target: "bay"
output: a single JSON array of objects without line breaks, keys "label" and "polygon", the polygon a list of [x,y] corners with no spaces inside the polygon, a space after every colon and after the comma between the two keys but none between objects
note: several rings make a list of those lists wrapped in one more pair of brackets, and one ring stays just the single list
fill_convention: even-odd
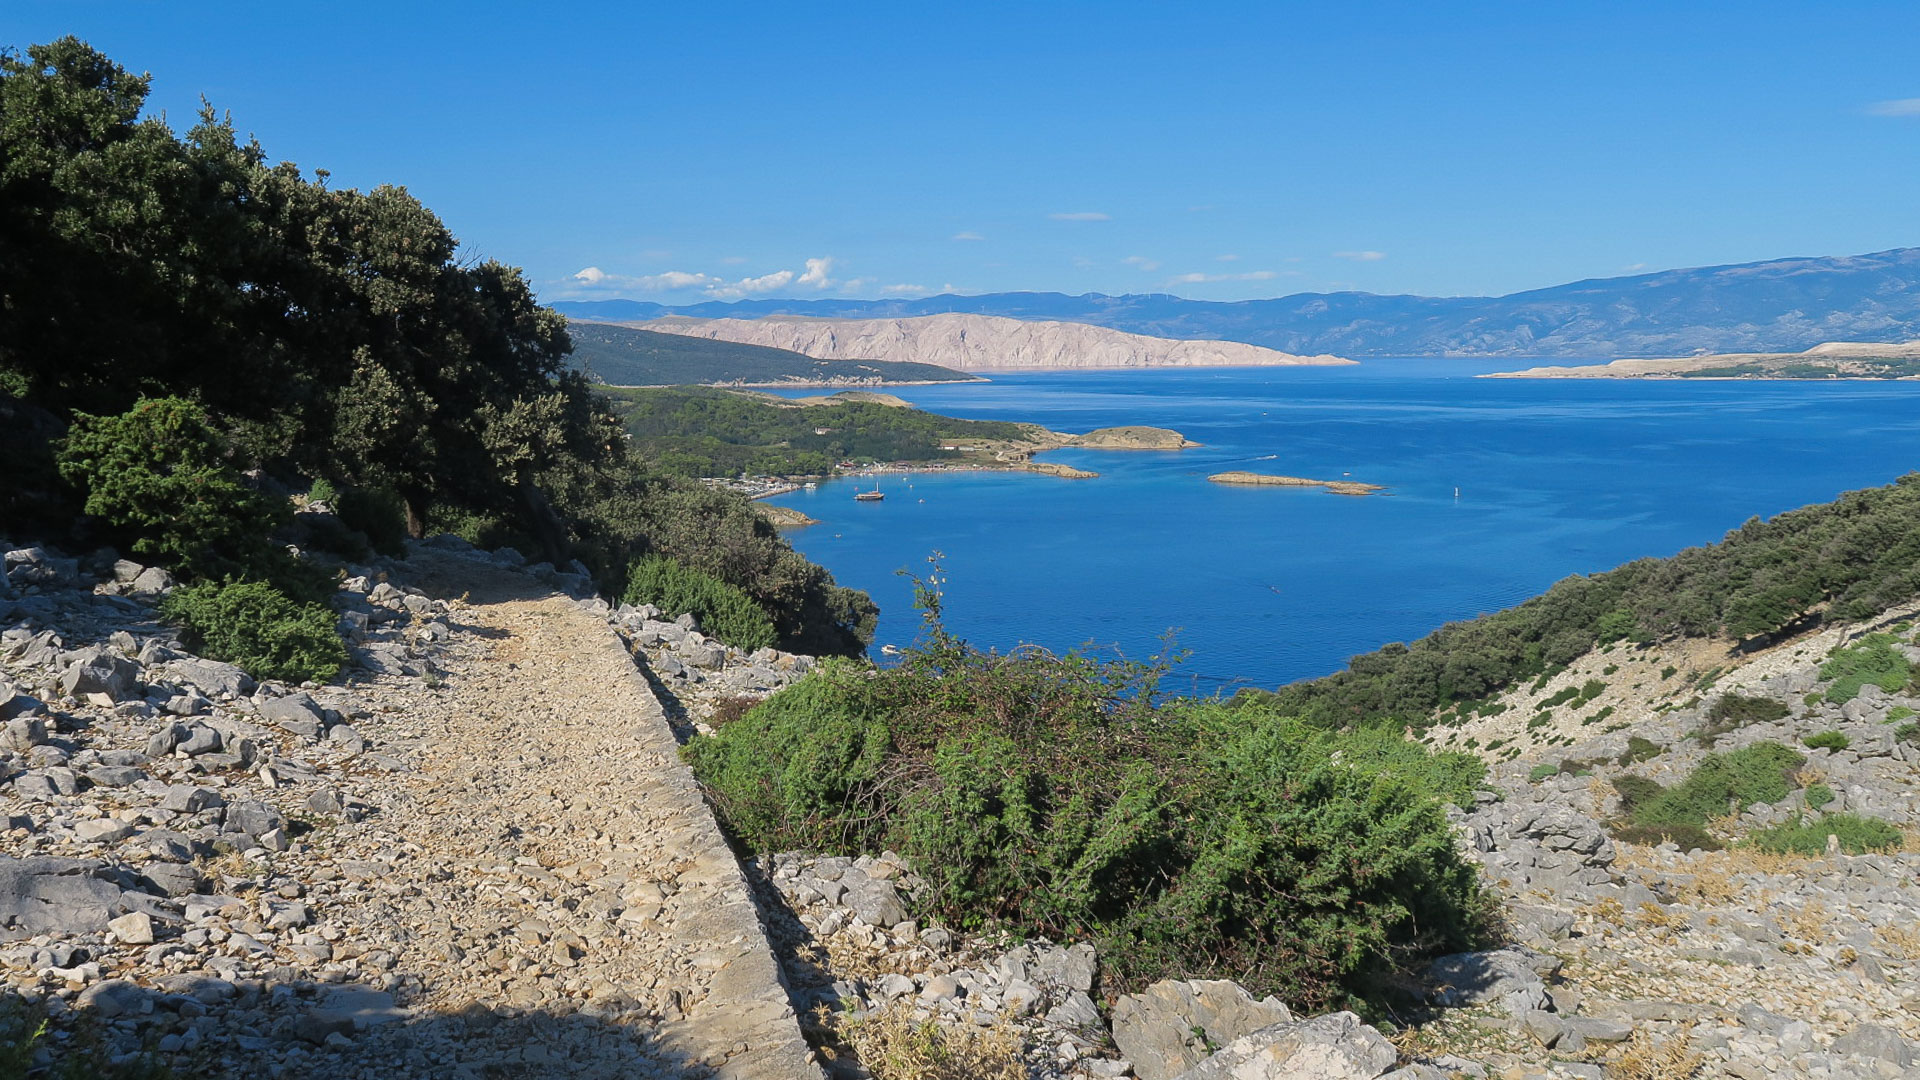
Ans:
[{"label": "bay", "polygon": [[[1745,521],[1891,481],[1920,463],[1920,383],[1473,379],[1480,372],[1530,366],[1526,361],[1374,360],[1357,367],[1061,372],[994,375],[989,383],[888,388],[918,407],[958,417],[1032,421],[1063,432],[1132,423],[1170,427],[1205,445],[1177,452],[1060,450],[1042,456],[1102,474],[1082,481],[1011,472],[917,473],[836,479],[776,500],[822,521],[787,533],[796,547],[883,607],[875,646],[910,644],[920,628],[906,571],[925,574],[931,554],[941,552],[947,626],[983,649],[1092,647],[1141,659],[1156,654],[1168,633],[1188,655],[1173,682],[1200,693],[1273,686],[1338,670],[1350,656],[1526,599],[1561,578],[1716,540]],[[1234,469],[1386,484],[1385,494],[1353,498],[1311,489],[1233,487],[1206,482],[1207,474]],[[886,501],[856,504],[851,494],[878,481]]]}]

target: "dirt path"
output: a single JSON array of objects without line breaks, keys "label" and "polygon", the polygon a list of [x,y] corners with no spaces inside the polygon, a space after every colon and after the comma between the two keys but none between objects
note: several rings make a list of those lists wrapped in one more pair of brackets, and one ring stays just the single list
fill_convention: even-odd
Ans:
[{"label": "dirt path", "polygon": [[[415,769],[367,794],[380,808],[334,861],[347,879],[366,879],[328,907],[353,906],[370,941],[392,937],[393,970],[417,975],[423,990],[410,1004],[414,1016],[489,1016],[469,1038],[487,1037],[528,1075],[621,1076],[715,1075],[747,1079],[821,1076],[802,1040],[743,877],[685,767],[659,702],[604,620],[524,577],[451,557],[415,557],[406,583],[452,601],[455,644],[442,687],[422,690],[417,680],[383,679],[365,691],[386,714],[383,733]],[[469,1051],[453,1038],[458,1059],[496,1076],[503,1061]]]}]

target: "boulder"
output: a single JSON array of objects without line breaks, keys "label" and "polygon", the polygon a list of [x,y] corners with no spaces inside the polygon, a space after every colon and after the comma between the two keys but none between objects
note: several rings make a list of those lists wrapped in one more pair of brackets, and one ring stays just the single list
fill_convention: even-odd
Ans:
[{"label": "boulder", "polygon": [[152,596],[164,594],[173,588],[174,582],[171,576],[166,570],[156,567],[148,567],[140,572],[130,583],[129,590],[132,594]]},{"label": "boulder", "polygon": [[1894,1029],[1879,1024],[1861,1023],[1834,1041],[1833,1050],[1835,1054],[1885,1062],[1902,1069],[1910,1068],[1916,1060],[1912,1046]]},{"label": "boulder", "polygon": [[244,671],[235,665],[195,658],[187,658],[173,661],[167,665],[168,672],[174,680],[191,685],[209,694],[235,697],[251,692],[256,682]]},{"label": "boulder", "polygon": [[96,647],[82,652],[61,676],[59,683],[62,692],[69,696],[79,698],[92,694],[104,694],[117,701],[140,697],[140,683],[141,669],[138,663],[104,647]]},{"label": "boulder", "polygon": [[82,992],[75,1000],[77,1006],[104,1019],[148,1014],[154,1009],[152,992],[126,979],[109,979],[94,984]]},{"label": "boulder", "polygon": [[0,725],[0,752],[25,753],[32,748],[46,744],[48,740],[48,731],[44,720],[37,716],[17,716]]},{"label": "boulder", "polygon": [[1278,1023],[1236,1038],[1200,1064],[1179,1076],[1179,1080],[1375,1080],[1395,1067],[1399,1054],[1387,1039],[1350,1012],[1338,1012],[1303,1021]]},{"label": "boulder", "polygon": [[325,726],[325,710],[307,693],[296,693],[266,702],[258,706],[261,717],[281,729],[305,738],[317,738]]},{"label": "boulder", "polygon": [[101,933],[124,908],[122,889],[99,876],[105,865],[98,860],[37,856],[22,858],[0,856],[0,936],[17,937],[45,934]]},{"label": "boulder", "polygon": [[1518,1017],[1531,1010],[1549,1008],[1550,1002],[1543,976],[1556,973],[1559,961],[1552,957],[1518,945],[1501,949],[1444,956],[1433,961],[1427,970],[1427,978],[1436,988],[1431,994],[1431,1000],[1444,1007],[1464,1007],[1485,1004],[1497,1005],[1509,1014]]},{"label": "boulder", "polygon": [[1111,1012],[1113,1037],[1123,1056],[1132,1062],[1139,1080],[1170,1080],[1199,1064],[1208,1055],[1208,1045],[1221,1046],[1250,1033],[1293,1019],[1284,1005],[1272,997],[1256,1002],[1244,988],[1228,980],[1166,980],[1149,986],[1142,994],[1121,996]]}]

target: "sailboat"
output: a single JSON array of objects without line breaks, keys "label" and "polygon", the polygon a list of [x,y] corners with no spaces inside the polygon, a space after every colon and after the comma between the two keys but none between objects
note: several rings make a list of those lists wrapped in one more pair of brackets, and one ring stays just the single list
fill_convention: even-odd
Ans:
[{"label": "sailboat", "polygon": [[886,496],[880,491],[877,481],[875,488],[870,491],[859,491],[855,493],[854,498],[857,501],[882,501]]}]

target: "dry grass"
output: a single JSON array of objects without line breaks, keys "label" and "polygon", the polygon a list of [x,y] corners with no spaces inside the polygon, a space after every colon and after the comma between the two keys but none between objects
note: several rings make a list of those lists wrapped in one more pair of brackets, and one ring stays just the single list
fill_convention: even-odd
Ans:
[{"label": "dry grass", "polygon": [[1822,944],[1827,941],[1833,916],[1824,903],[1813,901],[1801,907],[1791,909],[1779,916],[1779,921],[1784,932],[1797,941],[1812,945]]},{"label": "dry grass", "polygon": [[1704,1055],[1688,1046],[1692,1025],[1688,1023],[1664,1038],[1656,1038],[1645,1030],[1635,1031],[1620,1056],[1605,1066],[1607,1080],[1690,1080],[1698,1074],[1705,1061]]},{"label": "dry grass", "polygon": [[1730,902],[1739,895],[1743,888],[1734,881],[1734,873],[1723,864],[1698,866],[1694,869],[1688,882],[1675,882],[1684,898],[1697,900],[1704,906],[1717,906]]},{"label": "dry grass", "polygon": [[1642,903],[1637,918],[1640,923],[1665,935],[1669,935],[1686,927],[1689,921],[1688,913],[1682,910],[1666,908],[1654,903]]},{"label": "dry grass", "polygon": [[[918,1014],[910,1004],[894,1003],[840,1024],[838,1036],[875,1080],[1027,1080],[1020,1030],[1009,1021],[983,1027],[970,1024],[948,1025]],[[825,1016],[817,1020],[825,1027]]]},{"label": "dry grass", "polygon": [[1877,937],[1882,946],[1889,954],[1909,960],[1920,959],[1920,929],[1904,926],[1890,926],[1881,928],[1877,932]]}]

